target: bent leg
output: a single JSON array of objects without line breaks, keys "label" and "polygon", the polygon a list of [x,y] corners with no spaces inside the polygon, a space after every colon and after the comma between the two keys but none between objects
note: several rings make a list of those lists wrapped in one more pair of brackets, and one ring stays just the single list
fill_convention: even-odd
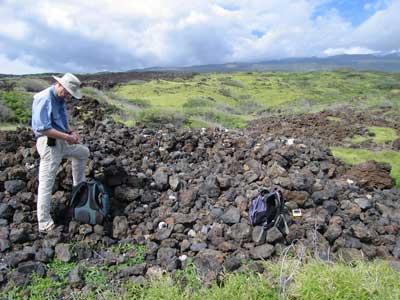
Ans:
[{"label": "bent leg", "polygon": [[75,186],[82,182],[86,180],[85,172],[85,168],[89,157],[89,150],[87,146],[80,144],[75,145],[67,145],[64,151],[64,156],[72,161],[72,165],[73,185]]}]

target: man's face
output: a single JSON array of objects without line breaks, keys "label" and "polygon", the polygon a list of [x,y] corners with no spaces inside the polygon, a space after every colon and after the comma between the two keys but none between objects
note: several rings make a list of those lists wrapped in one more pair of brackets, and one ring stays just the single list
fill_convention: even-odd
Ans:
[{"label": "man's face", "polygon": [[61,84],[57,83],[57,95],[61,98],[65,99],[66,100],[71,100],[72,98],[72,96]]}]

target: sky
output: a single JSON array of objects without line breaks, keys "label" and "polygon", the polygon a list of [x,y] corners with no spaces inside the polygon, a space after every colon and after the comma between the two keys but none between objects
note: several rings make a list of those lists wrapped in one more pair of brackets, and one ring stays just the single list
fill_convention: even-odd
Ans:
[{"label": "sky", "polygon": [[50,72],[68,72],[81,73],[105,71],[120,71],[157,66],[162,67],[183,66],[237,62],[255,62],[293,57],[328,56],[342,54],[380,54],[400,51],[400,0],[144,0],[98,0],[94,1],[74,0],[0,0],[0,73],[15,74]]}]

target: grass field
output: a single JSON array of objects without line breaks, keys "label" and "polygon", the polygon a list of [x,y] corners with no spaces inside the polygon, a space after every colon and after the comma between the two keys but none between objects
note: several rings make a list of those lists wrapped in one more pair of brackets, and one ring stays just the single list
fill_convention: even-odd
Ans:
[{"label": "grass field", "polygon": [[[389,105],[397,112],[400,108],[400,97],[399,74],[391,74],[368,72],[337,71],[335,72],[321,72],[287,73],[280,72],[215,74],[200,74],[190,80],[172,81],[161,80],[128,84],[117,87],[114,91],[115,95],[127,100],[133,104],[140,103],[145,104],[141,115],[137,116],[138,120],[149,112],[150,114],[172,108],[176,112],[190,119],[197,118],[206,122],[219,123],[223,126],[230,127],[243,127],[247,121],[252,119],[266,111],[281,111],[289,113],[314,112],[333,106],[346,104],[359,108],[367,108],[376,106]],[[215,112],[227,116],[215,118]],[[231,122],[224,122],[226,118]]]},{"label": "grass field", "polygon": [[0,299],[32,299],[36,300],[51,299],[60,299],[62,295],[68,295],[69,299],[162,299],[175,300],[196,299],[200,300],[205,299],[223,300],[228,299],[244,299],[309,300],[313,299],[324,300],[374,300],[394,300],[400,298],[400,272],[395,271],[387,262],[383,261],[366,262],[358,261],[351,264],[326,262],[312,259],[305,262],[294,258],[275,262],[264,262],[265,273],[260,274],[247,270],[223,275],[219,281],[207,286],[202,281],[194,266],[190,265],[183,270],[179,270],[174,276],[166,275],[156,278],[144,285],[137,284],[129,280],[116,283],[100,266],[90,266],[80,265],[80,273],[87,288],[80,290],[66,290],[68,283],[68,274],[77,267],[76,263],[66,263],[59,261],[53,261],[47,265],[48,271],[58,278],[55,282],[47,277],[33,275],[29,284],[25,286],[16,286],[11,283],[0,292]]}]

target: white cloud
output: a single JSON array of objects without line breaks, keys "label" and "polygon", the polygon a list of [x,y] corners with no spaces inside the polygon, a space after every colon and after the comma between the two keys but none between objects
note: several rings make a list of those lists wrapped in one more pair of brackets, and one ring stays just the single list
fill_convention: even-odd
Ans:
[{"label": "white cloud", "polygon": [[329,48],[325,50],[324,51],[323,53],[328,56],[346,54],[352,55],[357,54],[373,54],[378,53],[380,52],[376,51],[367,48],[359,47],[351,47],[349,48]]},{"label": "white cloud", "polygon": [[333,9],[317,16],[314,15],[319,6],[331,0],[201,0],[197,1],[177,0],[109,0],[87,1],[74,0],[64,1],[42,0],[23,0],[19,1],[5,0],[0,9],[0,41],[3,45],[3,56],[12,57],[17,61],[27,62],[26,57],[32,55],[34,64],[45,69],[55,69],[60,72],[69,71],[121,70],[141,67],[183,65],[263,60],[287,57],[331,55],[335,53],[375,53],[375,51],[389,51],[400,48],[400,0],[377,0],[364,5],[364,9],[376,12],[367,20],[356,28],[349,20],[345,20]]},{"label": "white cloud", "polygon": [[41,73],[49,71],[49,70],[41,68],[32,67],[29,63],[25,62],[24,59],[28,59],[28,61],[32,59],[26,57],[24,58],[19,58],[14,60],[10,59],[5,56],[1,54],[0,55],[0,73],[5,74],[26,74]]},{"label": "white cloud", "polygon": [[360,45],[367,48],[376,49],[380,51],[390,51],[394,49],[398,49],[400,46],[400,0],[395,0],[386,8],[377,12],[367,20],[354,30],[349,43],[357,43]]},{"label": "white cloud", "polygon": [[22,40],[26,37],[29,32],[29,27],[23,20],[15,19],[13,15],[14,14],[12,10],[5,6],[0,6],[0,39],[2,35],[3,36],[17,40]]}]

